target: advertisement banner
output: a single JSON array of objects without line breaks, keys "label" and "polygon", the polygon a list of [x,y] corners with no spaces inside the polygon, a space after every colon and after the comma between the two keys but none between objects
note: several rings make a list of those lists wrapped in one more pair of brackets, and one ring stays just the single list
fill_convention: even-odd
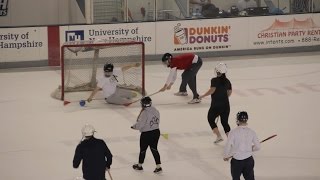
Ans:
[{"label": "advertisement banner", "polygon": [[145,54],[155,54],[155,32],[156,34],[155,27],[155,23],[154,22],[150,23],[138,23],[116,24],[90,25],[80,26],[60,26],[60,38],[61,46],[66,42],[72,41],[87,40],[97,40],[101,39],[114,40],[122,39],[127,40],[132,40],[141,42],[141,41],[145,43]]},{"label": "advertisement banner", "polygon": [[158,22],[156,26],[157,38],[156,36],[157,48],[157,54],[161,54],[167,52],[176,53],[193,52],[226,51],[231,50],[246,49],[246,43],[248,36],[248,20],[245,18],[237,18],[233,19],[216,19],[194,20],[182,21],[162,22]]},{"label": "advertisement banner", "polygon": [[305,14],[301,15],[275,16],[266,17],[262,17],[250,18],[249,39],[249,49],[275,48],[288,47],[309,46],[316,45],[320,45],[320,15],[314,14]]},{"label": "advertisement banner", "polygon": [[41,60],[46,60],[48,57],[47,34],[47,27],[32,27],[28,28],[4,28],[0,29],[0,62],[30,61]]}]

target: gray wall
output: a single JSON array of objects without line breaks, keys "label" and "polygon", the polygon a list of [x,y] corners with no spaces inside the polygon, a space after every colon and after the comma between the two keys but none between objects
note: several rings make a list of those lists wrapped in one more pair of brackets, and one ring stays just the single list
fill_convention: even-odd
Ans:
[{"label": "gray wall", "polygon": [[81,13],[80,9],[77,5],[76,0],[9,0],[8,9],[8,16],[0,16],[0,27],[7,26],[32,26],[45,25],[68,24],[81,24],[85,23],[85,19]]},{"label": "gray wall", "polygon": [[[75,24],[85,24],[86,21],[81,12],[75,0],[9,0],[8,11],[8,16],[0,16],[0,27],[8,26],[12,27],[19,26],[41,26],[52,25]],[[144,7],[148,12],[148,2],[153,5],[155,1],[157,1],[157,10],[168,9],[173,10],[173,15],[182,18],[178,8],[174,0],[134,0],[128,0],[128,6],[130,9],[133,17],[135,21],[144,21],[139,8]],[[214,4],[221,9],[228,10],[232,5],[236,5],[239,0],[228,0],[224,1],[218,0],[211,0],[213,4]],[[276,6],[279,2],[280,8],[287,7],[285,11],[287,13],[289,13],[290,5],[290,0],[272,0]],[[313,0],[315,11],[320,11],[320,0]],[[261,0],[261,5],[265,6],[264,0]],[[150,7],[153,9],[155,7]]]}]

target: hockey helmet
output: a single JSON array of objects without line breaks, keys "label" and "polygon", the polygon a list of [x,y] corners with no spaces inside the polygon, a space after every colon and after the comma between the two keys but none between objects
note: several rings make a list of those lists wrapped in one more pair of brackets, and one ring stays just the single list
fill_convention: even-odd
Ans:
[{"label": "hockey helmet", "polygon": [[110,63],[106,63],[104,66],[104,72],[113,72],[114,66],[114,65]]},{"label": "hockey helmet", "polygon": [[142,101],[140,102],[142,107],[150,107],[152,105],[152,101],[150,97],[148,96],[144,97],[140,100]]},{"label": "hockey helmet", "polygon": [[172,56],[173,55],[169,53],[165,53],[162,57],[162,62],[168,61]]},{"label": "hockey helmet", "polygon": [[215,68],[216,73],[223,74],[227,73],[227,65],[224,63],[218,63]]},{"label": "hockey helmet", "polygon": [[87,124],[82,128],[81,133],[82,131],[82,136],[85,137],[89,136],[93,136],[94,132],[96,132],[93,126],[89,124]]},{"label": "hockey helmet", "polygon": [[248,115],[246,111],[239,111],[237,114],[237,118],[236,116],[237,121],[242,122],[247,122],[248,118]]}]

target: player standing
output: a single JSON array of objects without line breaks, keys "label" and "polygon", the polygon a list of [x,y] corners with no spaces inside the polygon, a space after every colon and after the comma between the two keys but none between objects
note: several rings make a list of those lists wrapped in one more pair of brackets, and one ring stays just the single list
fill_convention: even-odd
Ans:
[{"label": "player standing", "polygon": [[230,131],[224,151],[224,161],[228,161],[232,157],[231,164],[231,174],[233,180],[240,180],[241,173],[246,180],[254,180],[254,158],[252,157],[253,151],[258,151],[261,146],[256,134],[253,130],[247,127],[248,115],[246,111],[239,111],[236,118],[238,127]]},{"label": "player standing", "polygon": [[209,90],[204,94],[199,97],[202,98],[206,96],[211,95],[211,104],[208,113],[207,118],[210,126],[213,132],[213,133],[217,135],[217,139],[213,142],[216,143],[223,141],[223,139],[217,126],[215,121],[218,116],[220,116],[221,123],[224,129],[224,133],[225,132],[227,136],[229,131],[230,131],[230,127],[228,123],[228,120],[230,112],[230,108],[229,97],[232,93],[232,86],[230,81],[226,76],[227,68],[226,64],[222,63],[219,63],[215,68],[216,73],[217,77],[211,79],[211,85]]},{"label": "player standing", "polygon": [[159,125],[160,121],[160,114],[158,110],[154,107],[152,106],[152,102],[151,98],[147,96],[141,99],[141,104],[142,108],[140,113],[137,119],[137,122],[130,128],[141,131],[140,140],[140,147],[139,160],[138,164],[133,164],[133,169],[138,170],[143,170],[142,163],[143,165],[146,154],[147,148],[150,147],[150,149],[154,158],[156,165],[156,169],[155,167],[154,173],[158,173],[162,172],[161,164],[160,155],[157,148],[160,135]]},{"label": "player standing", "polygon": [[121,76],[123,71],[125,71],[133,67],[139,67],[141,63],[137,63],[133,65],[125,66],[121,68],[115,68],[114,70],[114,65],[107,62],[104,66],[104,76],[101,77],[97,79],[97,85],[87,100],[89,102],[91,102],[96,93],[101,90],[103,91],[103,95],[107,103],[123,105],[124,104],[129,103],[133,100],[130,100],[138,95],[130,90],[121,88],[118,87],[118,80],[117,78]]},{"label": "player standing", "polygon": [[190,53],[184,54],[177,56],[173,57],[171,53],[167,53],[163,55],[162,60],[163,64],[167,67],[170,68],[170,73],[165,84],[159,91],[163,91],[171,89],[171,87],[174,83],[176,79],[177,75],[177,70],[184,70],[184,71],[181,76],[182,76],[182,81],[180,85],[179,92],[175,93],[176,96],[187,96],[187,88],[186,90],[187,84],[191,90],[193,94],[193,99],[187,103],[191,104],[200,103],[201,101],[197,92],[197,86],[196,77],[198,72],[202,65],[202,59],[197,55]]},{"label": "player standing", "polygon": [[105,173],[110,167],[112,163],[112,155],[109,149],[104,141],[100,139],[96,139],[94,136],[95,128],[91,125],[85,125],[82,129],[82,135],[84,140],[80,142],[77,146],[75,152],[73,160],[73,167],[78,168],[82,160],[82,166],[83,178],[87,180],[105,180]]}]

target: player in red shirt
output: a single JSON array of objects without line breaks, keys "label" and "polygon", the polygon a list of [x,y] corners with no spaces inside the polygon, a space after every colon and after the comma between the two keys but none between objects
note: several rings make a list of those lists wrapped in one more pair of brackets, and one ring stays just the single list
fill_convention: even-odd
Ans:
[{"label": "player in red shirt", "polygon": [[182,76],[182,81],[179,90],[180,91],[174,94],[177,96],[187,96],[187,88],[186,90],[187,84],[191,90],[193,94],[193,99],[187,103],[191,104],[200,103],[201,101],[198,94],[196,84],[197,86],[196,80],[196,76],[198,72],[202,65],[202,59],[197,55],[190,53],[188,53],[173,57],[173,55],[169,53],[165,53],[162,58],[162,62],[166,67],[170,68],[170,73],[165,84],[159,91],[163,91],[171,89],[171,87],[174,83],[176,79],[177,75],[177,70],[184,70],[184,71],[181,76]]}]

